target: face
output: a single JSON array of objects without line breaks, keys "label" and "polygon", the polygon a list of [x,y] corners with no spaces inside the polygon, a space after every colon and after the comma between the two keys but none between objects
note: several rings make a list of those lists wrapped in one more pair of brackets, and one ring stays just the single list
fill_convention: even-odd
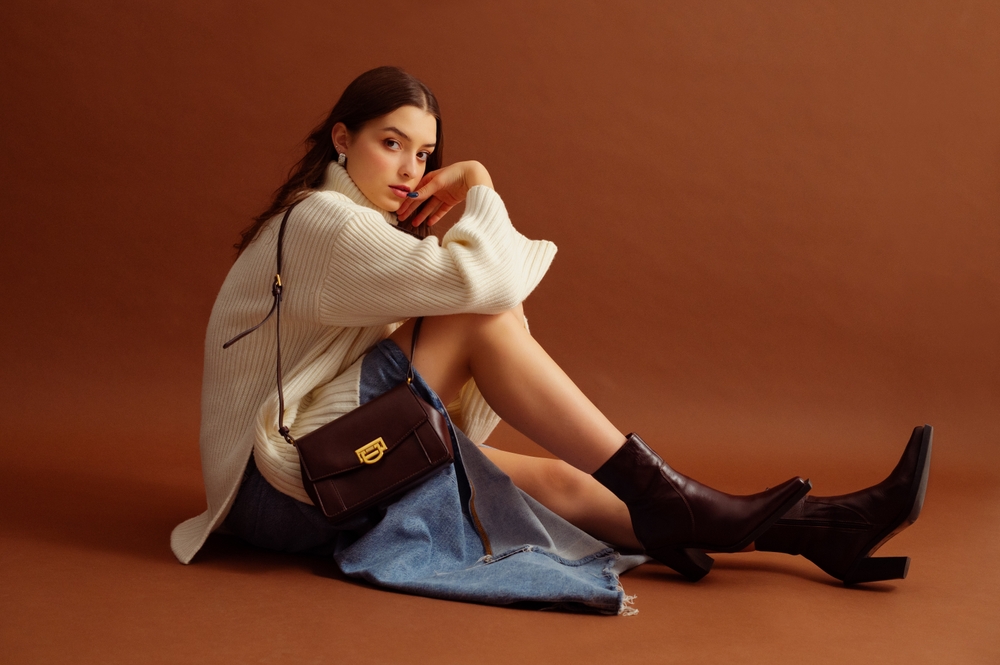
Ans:
[{"label": "face", "polygon": [[427,159],[435,147],[437,122],[433,115],[422,109],[412,106],[403,106],[386,115],[368,122],[355,134],[350,134],[341,122],[333,127],[332,137],[335,148],[347,156],[346,168],[353,181],[367,198],[382,209],[395,212],[406,198],[406,193],[415,189],[424,173]]}]

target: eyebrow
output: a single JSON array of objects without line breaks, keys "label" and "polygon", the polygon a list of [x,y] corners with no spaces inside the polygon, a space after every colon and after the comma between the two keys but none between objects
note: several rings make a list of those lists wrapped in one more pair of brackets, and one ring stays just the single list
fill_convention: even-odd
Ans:
[{"label": "eyebrow", "polygon": [[[399,135],[403,138],[407,140],[411,140],[409,136],[397,128],[393,126],[385,127],[384,126],[383,131],[390,131],[394,132]],[[420,147],[427,148],[432,148],[436,147],[436,143],[429,143],[424,145]]]}]

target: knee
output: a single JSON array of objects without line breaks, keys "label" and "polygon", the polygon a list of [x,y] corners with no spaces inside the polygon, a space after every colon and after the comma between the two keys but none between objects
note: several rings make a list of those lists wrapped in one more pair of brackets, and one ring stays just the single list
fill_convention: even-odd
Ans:
[{"label": "knee", "polygon": [[452,315],[456,317],[464,317],[469,321],[475,324],[482,325],[498,322],[508,322],[511,320],[520,321],[523,317],[523,308],[520,304],[515,307],[498,313],[490,314],[467,313]]},{"label": "knee", "polygon": [[439,316],[425,317],[425,326],[449,328],[456,331],[477,332],[483,332],[502,327],[508,327],[512,326],[523,327],[523,309],[519,304],[517,307],[495,314],[463,313]]}]

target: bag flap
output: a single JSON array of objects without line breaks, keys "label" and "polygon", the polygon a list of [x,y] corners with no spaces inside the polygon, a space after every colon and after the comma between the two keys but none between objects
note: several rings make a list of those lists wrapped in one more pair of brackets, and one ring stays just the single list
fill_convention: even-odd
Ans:
[{"label": "bag flap", "polygon": [[[371,400],[337,419],[296,440],[302,469],[310,481],[315,482],[327,477],[366,465],[358,456],[359,449],[370,458],[388,454],[417,427],[429,420],[422,401],[406,382]],[[379,438],[384,446],[383,450],[378,443]]]}]

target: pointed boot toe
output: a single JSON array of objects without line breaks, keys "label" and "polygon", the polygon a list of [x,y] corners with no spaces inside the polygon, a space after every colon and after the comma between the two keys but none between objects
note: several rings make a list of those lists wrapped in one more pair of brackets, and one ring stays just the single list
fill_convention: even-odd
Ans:
[{"label": "pointed boot toe", "polygon": [[806,495],[811,487],[808,480],[795,478],[761,493],[745,496],[733,496],[708,487],[675,471],[633,433],[628,436],[626,444],[592,475],[621,499],[628,507],[634,532],[648,555],[695,581],[706,575],[714,562],[704,551],[735,552],[744,549]]}]

